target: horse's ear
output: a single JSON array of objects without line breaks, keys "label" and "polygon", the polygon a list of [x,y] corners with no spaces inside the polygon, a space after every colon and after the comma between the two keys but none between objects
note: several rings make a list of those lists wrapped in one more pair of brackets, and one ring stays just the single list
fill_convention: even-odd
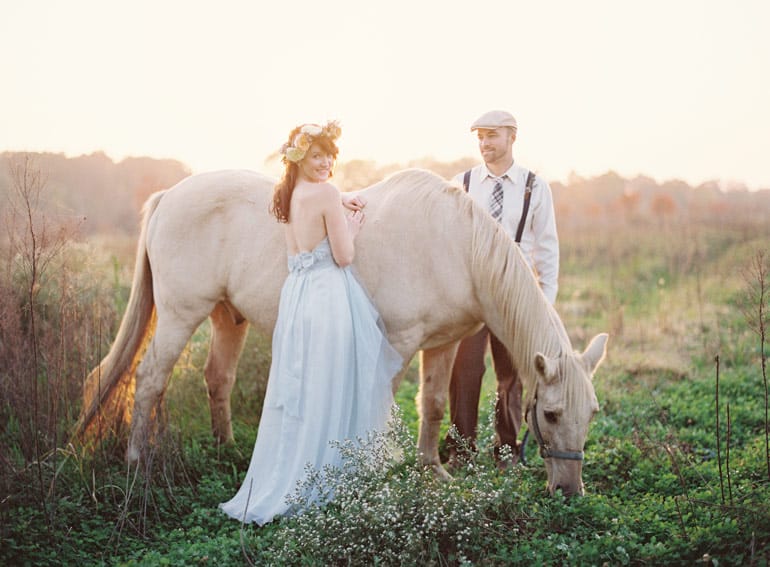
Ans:
[{"label": "horse's ear", "polygon": [[608,338],[608,333],[601,333],[592,339],[592,340],[582,355],[584,361],[590,373],[592,374],[603,360],[606,354],[606,346]]},{"label": "horse's ear", "polygon": [[535,364],[535,368],[541,378],[547,383],[549,383],[557,377],[558,369],[558,364],[556,360],[547,357],[541,353],[537,352],[534,360]]}]

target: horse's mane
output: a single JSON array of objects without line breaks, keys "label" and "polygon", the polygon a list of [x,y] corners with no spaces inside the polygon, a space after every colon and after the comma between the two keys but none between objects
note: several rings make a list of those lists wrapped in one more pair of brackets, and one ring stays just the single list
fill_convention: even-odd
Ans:
[{"label": "horse's mane", "polygon": [[[416,168],[412,168],[395,172],[376,184],[372,185],[369,189],[380,190],[387,193],[393,191],[399,192],[399,199],[409,199],[409,207],[423,207],[426,215],[434,209],[436,204],[435,199],[441,194],[455,195],[461,197],[465,194],[460,188],[441,177],[427,170]],[[458,199],[458,205],[462,210],[462,203],[465,199]]]},{"label": "horse's mane", "polygon": [[488,294],[500,308],[509,333],[516,338],[512,359],[522,372],[526,394],[525,405],[535,395],[534,380],[537,375],[534,365],[535,355],[538,351],[547,357],[558,358],[560,366],[560,375],[564,377],[563,399],[567,408],[584,403],[593,390],[586,380],[581,380],[575,365],[580,362],[575,359],[569,337],[559,315],[542,292],[532,271],[519,248],[499,224],[492,219],[486,211],[471,200],[470,214],[473,225],[472,268],[479,293]]},{"label": "horse's mane", "polygon": [[512,356],[522,372],[527,403],[534,394],[534,380],[537,375],[534,365],[535,353],[540,352],[548,357],[559,358],[560,375],[564,376],[564,401],[566,405],[583,403],[593,390],[579,378],[574,365],[580,362],[574,358],[570,340],[558,314],[542,293],[532,271],[518,247],[500,226],[458,186],[426,170],[408,169],[393,174],[377,185],[397,186],[411,208],[423,207],[425,215],[436,209],[436,199],[451,200],[449,210],[456,211],[458,222],[471,224],[473,237],[470,246],[470,265],[478,295],[490,297],[501,312],[503,320],[509,325],[508,335],[517,337]]}]

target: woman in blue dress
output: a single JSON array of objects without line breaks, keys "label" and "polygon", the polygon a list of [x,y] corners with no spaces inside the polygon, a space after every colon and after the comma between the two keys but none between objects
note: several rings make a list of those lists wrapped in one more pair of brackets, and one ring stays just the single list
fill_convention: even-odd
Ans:
[{"label": "woman in blue dress", "polygon": [[236,520],[265,524],[277,516],[293,513],[286,499],[307,476],[307,465],[315,469],[341,465],[341,457],[333,441],[355,440],[385,428],[393,401],[391,381],[404,362],[388,342],[378,313],[352,271],[356,237],[364,223],[363,203],[358,199],[347,199],[329,182],[338,150],[335,142],[341,130],[335,121],[322,126],[308,123],[293,129],[282,149],[284,174],[275,189],[271,211],[285,227],[289,273],[281,291],[278,318],[273,334],[271,370],[255,445],[246,478],[235,496],[219,507]]}]

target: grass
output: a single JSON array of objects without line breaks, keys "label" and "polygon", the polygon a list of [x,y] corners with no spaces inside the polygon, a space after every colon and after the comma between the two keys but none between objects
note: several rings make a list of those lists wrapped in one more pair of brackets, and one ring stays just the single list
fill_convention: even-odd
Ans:
[{"label": "grass", "polygon": [[[559,309],[577,349],[598,331],[610,329],[609,355],[594,381],[602,410],[589,431],[584,469],[587,496],[568,501],[545,494],[545,468],[532,443],[528,450],[529,465],[501,474],[491,462],[493,375],[485,376],[478,458],[450,483],[438,483],[417,464],[416,360],[398,392],[399,424],[388,441],[370,449],[380,455],[378,467],[363,466],[364,453],[349,450],[350,463],[360,463],[356,476],[340,470],[325,481],[339,483],[338,498],[329,505],[261,527],[241,526],[218,512],[216,504],[233,496],[250,461],[269,363],[269,340],[252,333],[248,338],[233,398],[236,444],[220,447],[212,442],[202,370],[208,343],[208,326],[201,326],[177,365],[167,396],[165,427],[147,468],[128,470],[119,444],[108,442],[92,451],[40,438],[46,448],[37,459],[29,448],[29,420],[20,403],[2,399],[0,510],[0,564],[9,565],[330,565],[505,565],[509,564],[646,565],[766,565],[770,560],[770,477],[766,468],[764,402],[758,337],[749,330],[741,312],[742,290],[741,269],[764,240],[705,230],[676,244],[646,232],[625,234],[611,242],[589,235],[562,235],[564,248]],[[122,261],[108,260],[88,281],[84,310],[92,298],[112,294],[115,306],[126,299]],[[49,306],[60,300],[53,287],[42,290]],[[44,368],[38,376],[42,392],[52,383]],[[72,420],[72,411],[62,413],[61,420]],[[715,398],[719,370],[719,405]]]}]

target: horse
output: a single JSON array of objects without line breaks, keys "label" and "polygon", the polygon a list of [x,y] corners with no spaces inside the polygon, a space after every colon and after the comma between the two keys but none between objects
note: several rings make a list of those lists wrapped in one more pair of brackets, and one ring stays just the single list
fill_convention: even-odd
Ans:
[{"label": "horse", "polygon": [[[478,331],[484,323],[505,344],[522,376],[525,393],[526,422],[535,435],[546,464],[548,491],[562,490],[565,495],[583,494],[582,453],[591,418],[599,409],[592,382],[593,373],[606,354],[607,333],[597,334],[582,354],[573,350],[561,320],[541,291],[517,244],[460,188],[429,171],[408,168],[355,193],[365,200],[366,223],[357,237],[354,267],[383,319],[390,342],[407,363],[420,351],[420,382],[416,401],[420,418],[418,448],[421,462],[441,478],[451,478],[439,460],[439,428],[445,411],[451,370],[460,339]],[[211,322],[211,338],[204,373],[207,385],[213,436],[220,442],[233,441],[230,396],[235,380],[237,363],[250,325],[263,333],[271,333],[277,317],[280,289],[288,271],[283,229],[268,212],[275,180],[254,171],[230,170],[191,175],[171,188],[152,194],[144,204],[130,297],[115,339],[107,355],[85,380],[82,411],[75,429],[78,438],[129,425],[126,461],[136,463],[151,442],[150,433],[172,370],[193,332],[208,317]],[[394,393],[403,378],[405,367],[393,380]]]}]

